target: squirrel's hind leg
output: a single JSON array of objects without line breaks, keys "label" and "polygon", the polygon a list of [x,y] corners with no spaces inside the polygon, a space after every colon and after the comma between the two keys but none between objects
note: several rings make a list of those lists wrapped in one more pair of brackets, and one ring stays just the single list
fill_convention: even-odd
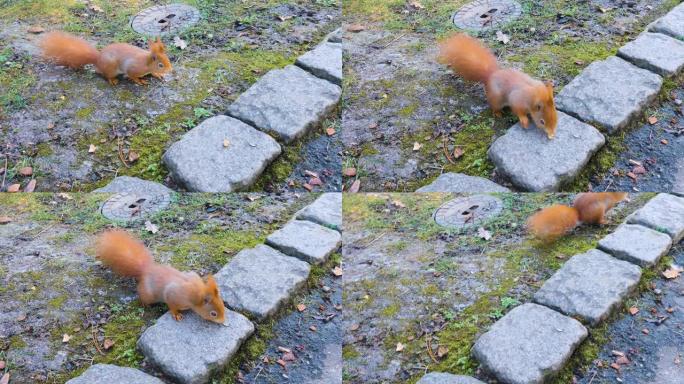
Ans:
[{"label": "squirrel's hind leg", "polygon": [[180,308],[173,306],[170,303],[169,305],[169,309],[173,318],[177,321],[181,321],[183,317]]}]

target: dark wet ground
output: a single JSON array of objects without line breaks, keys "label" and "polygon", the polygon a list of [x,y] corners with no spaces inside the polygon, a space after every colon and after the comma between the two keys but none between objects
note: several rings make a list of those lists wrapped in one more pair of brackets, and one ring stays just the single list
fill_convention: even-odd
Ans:
[{"label": "dark wet ground", "polygon": [[598,183],[592,186],[594,191],[642,191],[671,192],[676,184],[684,186],[684,88],[680,87],[673,91],[666,101],[656,109],[649,110],[649,116],[655,116],[658,120],[655,124],[645,123],[640,125],[626,134],[624,144],[627,149],[620,155],[614,167],[604,174],[596,176],[592,179]]},{"label": "dark wet ground", "polygon": [[[258,359],[249,363],[251,369],[244,376],[244,383],[257,384],[293,383],[302,384],[330,384],[341,383],[342,363],[342,353],[341,349],[342,331],[341,327],[342,317],[341,307],[342,301],[342,289],[340,279],[327,274],[320,281],[317,287],[295,300],[295,305],[304,304],[307,308],[301,312],[296,309],[291,313],[278,320],[273,329],[276,337],[269,341],[267,351]],[[285,355],[278,347],[290,349],[295,357],[295,361],[285,361],[286,368],[276,362]]]},{"label": "dark wet ground", "polygon": [[[597,363],[585,371],[576,374],[579,384],[623,383],[632,384],[684,384],[684,276],[670,280],[664,279],[658,270],[658,275],[649,289],[636,298],[627,302],[640,310],[635,316],[626,313],[620,314],[619,319],[609,325],[608,332],[609,342],[602,348],[598,359],[602,366],[598,368]],[[684,242],[681,242],[669,252],[677,265],[684,265]],[[619,370],[609,366],[620,357],[615,351],[624,354],[630,361],[626,364],[620,364]],[[643,333],[648,329],[648,334]]]}]

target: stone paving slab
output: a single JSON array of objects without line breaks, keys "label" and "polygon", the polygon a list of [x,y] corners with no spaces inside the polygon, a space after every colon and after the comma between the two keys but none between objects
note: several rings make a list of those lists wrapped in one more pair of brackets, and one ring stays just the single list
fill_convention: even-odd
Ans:
[{"label": "stone paving slab", "polygon": [[593,249],[585,253],[576,255],[571,258],[555,273],[544,284],[534,295],[535,302],[559,311],[569,316],[579,316],[591,325],[595,325],[607,317],[613,309],[619,305],[625,297],[635,289],[641,276],[641,268],[629,262],[617,259],[599,250]]},{"label": "stone paving slab", "polygon": [[317,124],[334,109],[341,95],[341,88],[327,80],[321,79],[294,65],[290,65],[282,69],[271,70],[241,95],[228,109],[229,114],[261,130],[278,135],[286,144],[304,135],[309,129]]},{"label": "stone paving slab", "polygon": [[596,61],[588,66],[566,86],[561,91],[556,98],[556,105],[558,109],[590,124],[599,124],[612,133],[624,127],[646,107],[650,102],[654,100],[662,85],[662,79],[659,75],[638,67],[620,58],[613,56],[603,61]]},{"label": "stone paving slab", "polygon": [[543,306],[531,303],[526,303],[515,308],[491,326],[490,330],[482,335],[476,342],[472,350],[473,355],[481,364],[484,369],[494,375],[500,382],[512,384],[523,384],[542,383],[559,371],[569,359],[576,348],[587,336],[587,330],[580,322]]},{"label": "stone paving slab", "polygon": [[677,162],[677,169],[674,180],[673,187],[671,193],[680,197],[684,197],[684,157]]},{"label": "stone paving slab", "polygon": [[169,312],[160,317],[154,325],[145,330],[137,344],[138,348],[150,362],[160,369],[163,373],[179,383],[186,384],[207,383],[213,373],[219,371],[229,363],[232,357],[246,339],[252,335],[255,329],[253,324],[244,316],[226,309],[226,321],[222,324],[216,324],[203,319],[194,313],[189,311],[183,312],[184,318],[180,321],[176,321]]},{"label": "stone paving slab", "polygon": [[254,248],[242,250],[225,266],[215,275],[223,300],[230,308],[240,311],[245,311],[255,316],[258,320],[262,320],[276,313],[280,306],[288,300],[292,294],[305,284],[311,268],[309,264],[296,258],[288,256],[266,245],[259,245]]},{"label": "stone paving slab", "polygon": [[673,239],[673,243],[676,244],[684,237],[684,198],[669,194],[661,193],[652,199],[641,208],[627,217],[626,222],[633,224],[640,224],[655,230],[666,233]]},{"label": "stone paving slab", "polygon": [[628,43],[619,49],[618,56],[642,68],[647,69],[662,76],[673,76],[684,68],[684,42],[663,34],[644,32],[636,39]]},{"label": "stone paving slab", "polygon": [[669,250],[673,241],[668,235],[640,225],[624,224],[617,228],[614,232],[601,239],[598,244],[599,249],[606,252],[619,259],[631,262],[642,267],[649,267],[655,265]]},{"label": "stone paving slab", "polygon": [[292,220],[281,229],[276,231],[267,237],[266,244],[288,255],[293,256],[312,264],[318,264],[322,263],[341,246],[341,234],[334,230],[325,227],[310,221]]},{"label": "stone paving slab", "polygon": [[296,213],[294,218],[301,220],[308,220],[333,229],[340,230],[342,225],[342,193],[334,192],[324,193],[311,204]]},{"label": "stone paving slab", "polygon": [[91,366],[81,375],[66,382],[66,384],[129,384],[133,383],[138,384],[165,384],[162,380],[135,369],[126,367],[120,367],[108,364],[96,364]]},{"label": "stone paving slab", "polygon": [[547,135],[532,124],[528,129],[524,129],[519,123],[510,128],[505,135],[498,138],[491,146],[488,152],[490,158],[497,167],[497,172],[509,178],[516,187],[526,191],[557,191],[562,184],[573,180],[590,159],[605,143],[605,138],[597,129],[559,111],[556,137],[552,140],[548,140]]},{"label": "stone paving slab", "polygon": [[481,381],[469,376],[457,375],[450,374],[448,373],[432,372],[423,376],[416,384],[486,384]]},{"label": "stone paving slab", "polygon": [[679,39],[684,39],[684,4],[680,4],[663,17],[657,20],[648,27],[649,31],[663,33]]},{"label": "stone paving slab", "polygon": [[133,193],[141,195],[148,195],[163,194],[170,195],[174,191],[159,183],[158,183],[133,177],[125,176],[117,176],[110,183],[103,187],[92,191],[95,193]]},{"label": "stone paving slab", "polygon": [[174,180],[182,186],[193,192],[232,192],[246,189],[252,185],[263,171],[281,152],[281,147],[273,138],[234,118],[226,116],[216,116],[206,120],[188,132],[168,149],[162,159]]},{"label": "stone paving slab", "polygon": [[305,53],[297,59],[296,64],[300,67],[308,71],[316,76],[327,80],[341,87],[342,81],[342,43],[324,42],[319,45],[314,49]]},{"label": "stone paving slab", "polygon": [[510,192],[510,189],[497,184],[486,178],[471,176],[459,173],[448,172],[441,175],[431,183],[416,190],[416,192],[442,192],[465,193],[480,193],[503,192]]}]

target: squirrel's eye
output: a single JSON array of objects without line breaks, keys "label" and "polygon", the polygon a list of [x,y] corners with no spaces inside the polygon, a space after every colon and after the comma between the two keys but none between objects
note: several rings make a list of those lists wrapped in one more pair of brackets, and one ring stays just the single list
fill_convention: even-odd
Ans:
[{"label": "squirrel's eye", "polygon": [[211,311],[210,314],[212,317],[217,317],[217,312],[215,311]]},{"label": "squirrel's eye", "polygon": [[542,105],[540,104],[537,105],[537,110],[540,111],[541,111],[542,107]]},{"label": "squirrel's eye", "polygon": [[164,66],[164,64],[160,62],[158,65],[159,68],[163,68]]}]

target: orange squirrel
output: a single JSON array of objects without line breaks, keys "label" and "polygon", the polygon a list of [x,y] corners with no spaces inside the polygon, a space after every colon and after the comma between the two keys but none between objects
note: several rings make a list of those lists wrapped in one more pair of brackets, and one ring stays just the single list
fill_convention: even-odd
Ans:
[{"label": "orange squirrel", "polygon": [[203,318],[216,323],[223,323],[225,319],[224,305],[219,293],[217,284],[212,275],[208,275],[205,283],[200,276],[193,272],[181,272],[170,266],[156,263],[143,243],[125,231],[121,230],[110,230],[100,235],[97,241],[97,258],[119,275],[127,277],[134,277],[138,282],[137,290],[141,301],[144,305],[160,302],[166,302],[173,317],[179,322],[182,318],[181,310],[191,309]]},{"label": "orange squirrel", "polygon": [[448,65],[457,73],[466,80],[484,83],[486,96],[490,106],[497,117],[501,117],[501,112],[504,107],[509,107],[519,119],[522,127],[528,129],[530,115],[536,126],[545,131],[549,139],[553,139],[556,131],[557,117],[553,96],[553,86],[551,82],[544,82],[537,80],[518,70],[510,68],[504,69],[500,68],[495,57],[492,52],[477,40],[465,34],[455,34],[440,43],[440,52],[439,61]]},{"label": "orange squirrel", "polygon": [[148,51],[129,44],[119,43],[108,45],[100,51],[83,39],[64,32],[55,31],[46,34],[39,43],[44,58],[56,64],[78,69],[88,64],[94,64],[98,72],[102,74],[112,86],[118,83],[117,75],[124,74],[138,85],[144,85],[148,83],[143,77],[149,74],[161,80],[164,75],[172,70],[172,66],[166,54],[165,47],[159,38],[148,42],[150,50]]},{"label": "orange squirrel", "polygon": [[573,203],[572,207],[561,205],[554,205],[543,209],[532,216],[528,219],[527,224],[529,231],[536,237],[545,241],[552,241],[562,236],[574,228],[580,223],[591,224],[606,224],[605,213],[612,208],[618,203],[624,200],[628,200],[628,194],[624,192],[609,192],[591,193],[580,193]]}]

